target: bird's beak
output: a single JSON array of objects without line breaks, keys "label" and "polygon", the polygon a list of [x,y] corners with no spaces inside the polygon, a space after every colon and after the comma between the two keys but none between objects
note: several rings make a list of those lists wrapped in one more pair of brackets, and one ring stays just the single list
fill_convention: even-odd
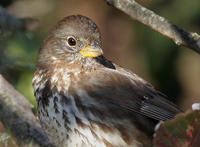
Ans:
[{"label": "bird's beak", "polygon": [[96,47],[91,46],[87,46],[78,52],[84,57],[93,57],[94,58],[99,56],[103,54],[103,50],[99,47],[98,48]]}]

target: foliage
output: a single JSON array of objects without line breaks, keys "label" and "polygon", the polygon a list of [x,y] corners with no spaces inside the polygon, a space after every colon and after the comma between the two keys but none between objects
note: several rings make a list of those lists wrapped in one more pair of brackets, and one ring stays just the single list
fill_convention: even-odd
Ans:
[{"label": "foliage", "polygon": [[187,112],[182,114],[178,114],[174,119],[161,124],[157,131],[154,139],[154,143],[155,147],[199,147],[200,145],[200,110],[197,110],[193,111],[187,111]]}]

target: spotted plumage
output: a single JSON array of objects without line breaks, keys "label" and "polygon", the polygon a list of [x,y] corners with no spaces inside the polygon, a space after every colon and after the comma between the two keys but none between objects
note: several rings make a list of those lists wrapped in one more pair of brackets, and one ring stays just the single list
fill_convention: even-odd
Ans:
[{"label": "spotted plumage", "polygon": [[74,15],[65,18],[59,22],[57,26],[50,32],[40,48],[38,56],[37,69],[33,78],[33,83],[34,91],[38,105],[38,115],[43,129],[50,139],[55,145],[60,147],[67,146],[71,147],[75,146],[80,147],[107,147],[111,146],[115,147],[142,146],[152,146],[152,142],[154,127],[157,122],[161,120],[165,121],[174,117],[174,115],[182,111],[163,94],[158,91],[150,84],[135,74],[128,70],[121,67],[105,58],[101,49],[101,38],[98,27],[89,18],[78,15]]}]

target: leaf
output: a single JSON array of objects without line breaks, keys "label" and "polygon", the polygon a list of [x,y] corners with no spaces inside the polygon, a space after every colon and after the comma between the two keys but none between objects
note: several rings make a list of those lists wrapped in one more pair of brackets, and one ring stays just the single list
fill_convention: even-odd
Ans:
[{"label": "leaf", "polygon": [[197,111],[188,111],[188,112],[176,115],[174,119],[172,120],[167,121],[161,124],[156,133],[153,141],[155,147],[200,147],[200,110],[195,110]]}]

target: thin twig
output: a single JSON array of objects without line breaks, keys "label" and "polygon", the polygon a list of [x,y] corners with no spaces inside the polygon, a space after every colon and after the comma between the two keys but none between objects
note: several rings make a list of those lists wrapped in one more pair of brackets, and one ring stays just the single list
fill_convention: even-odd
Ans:
[{"label": "thin twig", "polygon": [[106,4],[112,5],[119,9],[128,15],[133,19],[138,21],[142,23],[156,31],[170,38],[178,45],[183,45],[187,47],[192,49],[198,53],[200,53],[200,36],[199,34],[190,32],[176,25],[163,17],[160,16],[151,11],[135,2],[135,0],[104,0],[108,3]]}]

